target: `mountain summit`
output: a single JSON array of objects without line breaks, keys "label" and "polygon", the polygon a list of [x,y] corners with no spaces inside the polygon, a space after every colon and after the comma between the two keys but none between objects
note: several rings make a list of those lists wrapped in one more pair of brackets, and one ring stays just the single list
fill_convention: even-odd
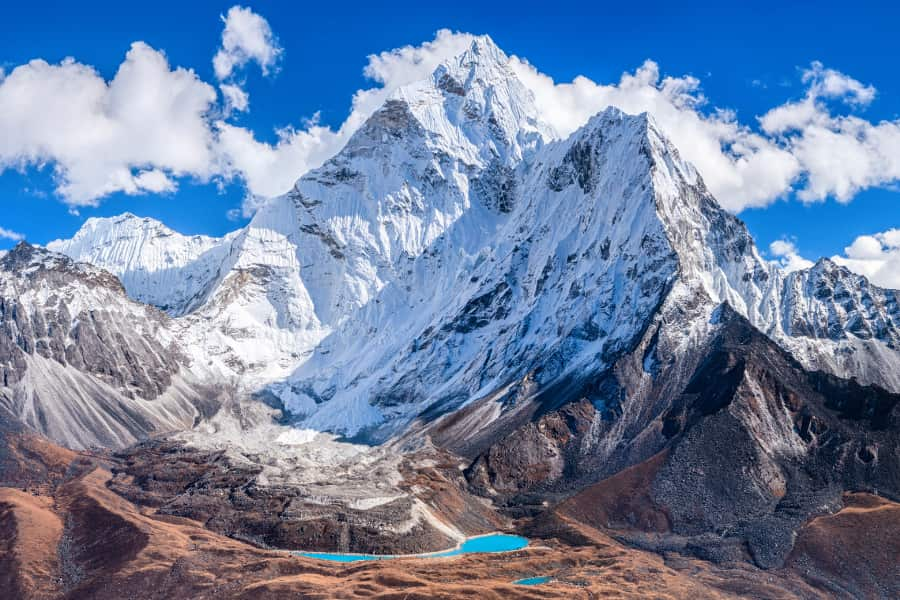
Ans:
[{"label": "mountain summit", "polygon": [[652,381],[663,364],[676,364],[715,333],[714,312],[725,303],[808,367],[900,391],[897,292],[879,289],[861,278],[822,265],[787,275],[760,257],[744,225],[718,205],[693,167],[685,162],[651,117],[607,109],[563,141],[540,118],[532,94],[514,74],[507,56],[487,37],[477,37],[466,52],[438,66],[429,78],[397,89],[330,161],[301,177],[291,191],[264,204],[246,227],[220,239],[182,236],[153,221],[129,216],[89,220],[73,240],[54,242],[50,247],[118,274],[132,298],[154,304],[176,316],[182,342],[206,369],[236,379],[246,389],[274,394],[303,426],[381,441],[421,418],[430,419],[484,398],[535,397],[566,382],[573,392],[610,369],[654,331],[643,369]]}]

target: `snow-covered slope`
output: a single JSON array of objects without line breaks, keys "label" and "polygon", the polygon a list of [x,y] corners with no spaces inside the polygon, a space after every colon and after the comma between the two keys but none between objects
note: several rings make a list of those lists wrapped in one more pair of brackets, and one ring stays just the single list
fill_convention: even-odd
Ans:
[{"label": "snow-covered slope", "polygon": [[811,268],[782,276],[779,319],[774,336],[809,368],[830,372],[846,378],[856,378],[865,383],[875,383],[894,391],[900,390],[900,291],[880,288],[872,284],[864,277],[823,258]]},{"label": "snow-covered slope", "polygon": [[89,218],[72,239],[52,241],[47,245],[47,249],[65,254],[77,261],[89,263],[106,270],[118,277],[131,297],[139,301],[153,305],[173,315],[185,314],[202,302],[206,288],[217,274],[228,250],[228,238],[221,239],[198,235],[184,236],[170,229],[158,221],[126,213],[115,218]]},{"label": "snow-covered slope", "polygon": [[289,374],[335,326],[372,299],[386,285],[405,273],[409,262],[426,250],[445,230],[474,209],[480,217],[470,219],[468,235],[479,245],[493,233],[496,217],[509,212],[515,184],[513,169],[554,134],[538,119],[531,92],[520,83],[508,65],[508,58],[487,38],[478,38],[466,53],[439,67],[430,79],[400,89],[361,127],[337,156],[299,180],[291,192],[264,205],[245,228],[222,239],[180,237],[154,221],[126,217],[89,220],[73,240],[53,242],[49,247],[120,274],[131,296],[185,317],[185,343],[208,350],[210,366],[254,384]]},{"label": "snow-covered slope", "polygon": [[290,193],[263,206],[236,242],[235,267],[265,266],[287,270],[277,280],[300,277],[291,287],[305,290],[310,300],[292,316],[305,325],[331,327],[372,299],[379,290],[405,272],[408,262],[430,247],[437,238],[478,203],[498,213],[508,212],[507,197],[511,197],[512,169],[552,134],[538,122],[531,95],[507,66],[508,59],[487,39],[478,39],[467,53],[438,68],[431,79],[399,89],[352,137],[345,148],[322,167],[302,177]]},{"label": "snow-covered slope", "polygon": [[222,239],[184,238],[153,222],[129,217],[88,223],[75,239],[52,247],[119,273],[132,296],[177,313],[176,336],[196,367],[231,377],[254,389],[266,384],[306,427],[384,439],[420,415],[436,416],[482,397],[517,399],[600,373],[641,344],[649,346],[642,368],[651,379],[660,361],[676,362],[713,332],[716,309],[726,302],[807,366],[900,390],[897,296],[827,262],[789,276],[760,257],[745,226],[717,204],[692,166],[685,162],[649,115],[630,116],[609,108],[564,141],[542,122],[531,93],[510,70],[507,57],[487,38],[478,38],[467,52],[441,66],[428,79],[397,90],[352,137],[341,153],[300,179],[292,191],[265,204],[246,227]]},{"label": "snow-covered slope", "polygon": [[301,366],[289,385],[277,386],[306,426],[383,439],[420,414],[442,414],[472,400],[497,394],[526,378],[534,394],[566,381],[590,378],[610,368],[620,356],[633,349],[656,315],[665,315],[662,331],[676,361],[713,329],[708,325],[717,307],[725,301],[809,366],[898,389],[897,312],[895,293],[871,288],[863,278],[843,278],[823,292],[801,278],[820,279],[815,270],[789,276],[760,258],[744,225],[717,205],[699,178],[647,115],[629,116],[609,108],[566,141],[550,144],[519,168],[510,210],[481,248],[465,246],[466,219],[461,219],[409,265],[406,277],[394,282],[319,345],[313,358]]}]

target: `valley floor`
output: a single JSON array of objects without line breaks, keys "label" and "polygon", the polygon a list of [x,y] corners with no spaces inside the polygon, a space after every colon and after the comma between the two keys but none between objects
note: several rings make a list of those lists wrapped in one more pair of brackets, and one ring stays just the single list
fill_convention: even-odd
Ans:
[{"label": "valley floor", "polygon": [[[0,459],[6,487],[0,488],[0,586],[14,598],[76,598],[83,599],[142,598],[580,598],[714,598],[737,597],[767,598],[878,597],[880,588],[869,577],[897,578],[892,558],[900,554],[900,505],[869,495],[851,495],[840,513],[815,519],[802,528],[786,567],[765,572],[747,564],[714,564],[673,553],[656,553],[635,549],[576,518],[573,510],[551,511],[546,518],[521,528],[533,541],[527,549],[500,554],[339,564],[296,557],[281,551],[263,549],[214,532],[193,520],[163,515],[122,498],[107,486],[112,477],[108,459],[61,449],[28,432],[8,432]],[[549,576],[552,582],[535,586],[513,585],[513,581],[536,576]],[[837,574],[841,583],[823,583],[819,576],[826,571]]]}]

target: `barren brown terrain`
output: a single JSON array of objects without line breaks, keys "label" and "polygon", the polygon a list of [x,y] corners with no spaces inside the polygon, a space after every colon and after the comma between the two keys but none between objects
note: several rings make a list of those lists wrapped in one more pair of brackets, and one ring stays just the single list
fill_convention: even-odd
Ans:
[{"label": "barren brown terrain", "polygon": [[[8,432],[4,446],[4,485],[0,492],[0,583],[9,598],[117,599],[122,598],[398,598],[741,598],[877,597],[896,590],[896,561],[900,505],[866,494],[851,494],[843,511],[811,521],[801,532],[787,567],[765,572],[747,563],[717,565],[674,553],[655,553],[632,548],[603,530],[601,520],[616,520],[619,511],[640,506],[640,469],[623,474],[610,484],[634,486],[635,498],[623,504],[610,501],[612,488],[599,485],[536,522],[522,525],[532,539],[530,547],[516,552],[437,559],[416,558],[346,564],[338,564],[297,557],[286,552],[262,549],[205,529],[198,521],[162,515],[124,499],[107,487],[112,475],[104,458],[64,451],[30,434]],[[553,577],[552,583],[538,586],[513,585],[514,580],[538,575]],[[822,577],[824,572],[839,573],[841,585]],[[592,515],[586,508],[588,495],[600,512]],[[649,526],[663,524],[651,511],[638,518],[652,517]]]}]

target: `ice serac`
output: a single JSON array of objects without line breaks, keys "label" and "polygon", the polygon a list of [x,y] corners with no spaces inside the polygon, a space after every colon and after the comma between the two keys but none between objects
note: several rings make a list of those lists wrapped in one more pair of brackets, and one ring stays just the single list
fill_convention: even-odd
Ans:
[{"label": "ice serac", "polygon": [[128,299],[119,281],[108,272],[84,263],[77,263],[63,255],[21,243],[0,259],[0,412],[69,447],[124,447],[155,432],[180,430],[189,427],[213,403],[202,387],[186,374],[189,358],[179,349],[170,318],[163,312]]}]

